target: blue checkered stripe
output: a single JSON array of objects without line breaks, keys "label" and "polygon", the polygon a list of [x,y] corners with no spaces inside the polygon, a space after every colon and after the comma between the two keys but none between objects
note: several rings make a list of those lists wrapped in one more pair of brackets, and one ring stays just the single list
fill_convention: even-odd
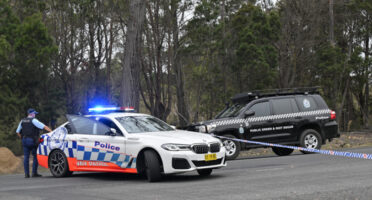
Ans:
[{"label": "blue checkered stripe", "polygon": [[63,149],[64,152],[67,157],[72,158],[76,157],[77,153],[77,142],[75,141],[68,141],[64,143],[66,144],[65,145]]},{"label": "blue checkered stripe", "polygon": [[109,162],[114,163],[122,168],[135,168],[136,166],[136,158],[120,153],[116,153],[111,151],[103,150],[96,148],[78,145],[77,148],[77,158],[78,160],[91,161],[98,161]]},{"label": "blue checkered stripe", "polygon": [[42,155],[48,156],[51,150],[47,147],[47,135],[41,135],[41,138],[45,140],[41,143],[39,145],[37,152],[37,154]]},{"label": "blue checkered stripe", "polygon": [[[63,143],[65,143],[61,149],[62,150],[63,150],[66,156],[69,157],[73,158],[76,153],[77,145],[76,141],[66,141]],[[38,151],[36,152],[40,155],[43,155],[48,156],[49,154],[53,149],[50,149],[48,146],[48,135],[41,135],[41,137],[43,140],[43,142],[39,144]]]},{"label": "blue checkered stripe", "polygon": [[[136,158],[131,156],[120,153],[116,153],[111,151],[103,150],[96,148],[89,147],[78,145],[76,141],[66,141],[64,146],[62,150],[63,150],[66,156],[70,158],[77,158],[77,160],[93,161],[97,161],[108,162],[114,163],[122,168],[136,168]],[[52,149],[49,148],[47,144],[47,138],[50,136],[44,135],[40,136],[45,140],[39,144],[38,150],[37,154],[48,156]]]},{"label": "blue checkered stripe", "polygon": [[322,109],[320,110],[308,111],[284,114],[272,115],[256,117],[252,117],[245,119],[231,119],[219,121],[212,123],[215,124],[217,126],[224,126],[228,125],[241,124],[243,123],[248,124],[245,126],[248,126],[249,123],[270,120],[287,119],[296,117],[300,116],[303,117],[317,115],[321,115],[330,114],[331,112],[331,110],[327,109]]}]

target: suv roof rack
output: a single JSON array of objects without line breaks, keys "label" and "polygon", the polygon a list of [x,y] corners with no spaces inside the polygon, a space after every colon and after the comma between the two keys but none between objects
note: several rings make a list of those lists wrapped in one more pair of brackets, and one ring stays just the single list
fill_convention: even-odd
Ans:
[{"label": "suv roof rack", "polygon": [[306,94],[304,95],[311,94],[319,94],[319,90],[320,88],[321,87],[317,86],[315,87],[311,87],[291,88],[274,89],[260,90],[256,90],[254,91],[237,94],[233,97],[230,99],[234,102],[242,102],[251,101],[255,99],[266,97],[277,96],[293,95],[300,94]]}]

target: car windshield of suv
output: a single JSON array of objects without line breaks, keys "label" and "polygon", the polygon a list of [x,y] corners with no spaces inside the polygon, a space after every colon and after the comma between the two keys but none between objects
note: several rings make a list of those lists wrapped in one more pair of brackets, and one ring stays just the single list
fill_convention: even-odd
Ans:
[{"label": "car windshield of suv", "polygon": [[242,103],[239,103],[235,104],[231,106],[218,116],[217,119],[223,118],[236,117],[245,106],[247,104]]},{"label": "car windshield of suv", "polygon": [[128,116],[126,117],[119,117],[115,119],[124,127],[124,129],[129,133],[136,133],[151,132],[166,131],[170,131],[174,130],[174,129],[164,122],[154,117],[148,116]]}]

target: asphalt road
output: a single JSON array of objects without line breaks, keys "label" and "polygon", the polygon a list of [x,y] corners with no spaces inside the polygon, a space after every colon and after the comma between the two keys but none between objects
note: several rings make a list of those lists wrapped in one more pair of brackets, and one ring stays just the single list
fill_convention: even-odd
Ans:
[{"label": "asphalt road", "polygon": [[[120,199],[127,200],[136,199],[140,200],[151,199],[173,200],[178,199],[229,199],[333,199],[365,199],[372,200],[372,160],[355,159],[313,154],[309,155],[303,155],[298,152],[293,155],[285,157],[264,157],[243,159],[228,162],[228,166],[222,169],[215,170],[210,177],[202,178],[195,173],[190,173],[179,175],[169,176],[159,183],[148,183],[145,179],[135,175],[96,173],[80,173],[68,178],[55,178],[46,172],[43,177],[26,179],[21,175],[6,175],[0,176],[0,200],[17,199],[27,200],[32,199],[51,199],[55,200],[64,199],[78,200],[83,199]],[[372,148],[365,148],[352,151],[357,152],[372,153]]]}]

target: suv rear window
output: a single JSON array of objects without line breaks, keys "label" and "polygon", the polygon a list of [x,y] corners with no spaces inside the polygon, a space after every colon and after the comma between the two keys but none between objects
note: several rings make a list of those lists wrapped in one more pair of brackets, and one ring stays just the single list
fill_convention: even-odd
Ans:
[{"label": "suv rear window", "polygon": [[291,99],[286,98],[284,99],[274,99],[272,100],[273,106],[274,114],[283,114],[292,113],[294,112],[292,107],[291,100]]},{"label": "suv rear window", "polygon": [[296,100],[299,107],[301,111],[309,111],[318,109],[318,107],[316,103],[312,97],[308,96],[298,96],[300,97],[296,97]]}]

